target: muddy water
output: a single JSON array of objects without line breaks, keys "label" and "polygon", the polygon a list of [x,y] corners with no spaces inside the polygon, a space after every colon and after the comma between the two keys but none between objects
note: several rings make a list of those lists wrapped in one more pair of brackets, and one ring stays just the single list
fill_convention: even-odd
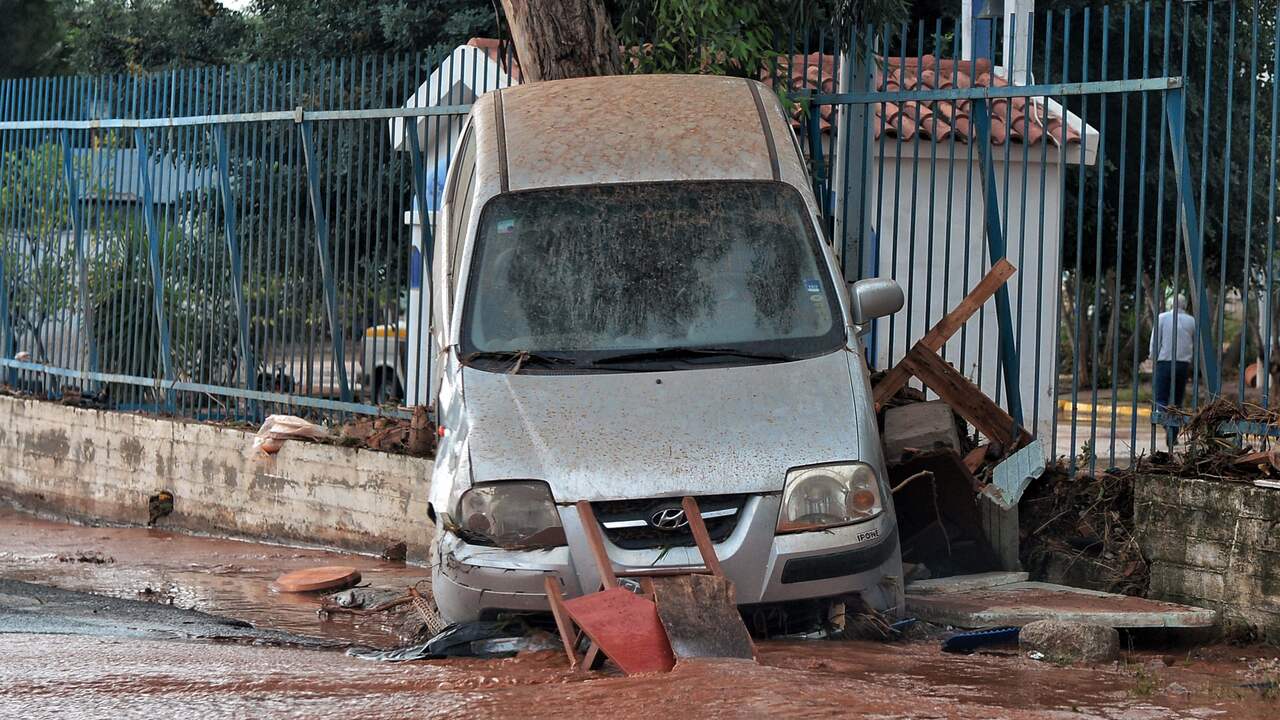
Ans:
[{"label": "muddy water", "polygon": [[266,647],[146,641],[125,642],[74,636],[6,636],[0,644],[0,716],[31,718],[148,717],[245,718],[360,717],[579,718],[646,719],[669,717],[726,718],[876,717],[881,718],[1098,718],[1110,720],[1152,720],[1164,718],[1275,718],[1280,706],[1251,691],[1235,691],[1196,680],[1209,677],[1191,667],[1161,669],[1153,682],[1136,682],[1131,671],[1121,666],[1096,669],[1059,668],[1016,657],[941,657],[932,642],[887,647],[865,643],[770,644],[763,648],[760,664],[741,661],[685,662],[670,674],[626,677],[602,673],[571,673],[554,653],[496,661],[469,660],[391,664],[360,661],[337,653]]},{"label": "muddy water", "polygon": [[[573,673],[556,653],[493,661],[465,660],[388,664],[357,660],[338,653],[293,648],[71,636],[0,635],[0,717],[44,718],[137,717],[197,717],[203,720],[250,717],[308,718],[317,716],[519,718],[609,717],[614,720],[666,717],[749,718],[871,717],[886,718],[1096,718],[1116,720],[1171,718],[1280,718],[1280,701],[1241,684],[1280,679],[1280,649],[1215,647],[1167,653],[1130,652],[1123,662],[1097,667],[1057,667],[1013,653],[965,656],[943,655],[934,640],[889,645],[865,642],[760,642],[758,662],[684,662],[671,674],[623,678],[615,673]],[[156,530],[72,526],[0,511],[0,576],[131,598],[151,597],[280,629],[370,643],[394,641],[391,632],[375,623],[321,622],[314,597],[273,594],[267,584],[280,572],[320,564],[352,564],[377,585],[403,588],[425,577],[426,570],[328,552],[178,535]]]},{"label": "muddy water", "polygon": [[319,596],[272,592],[270,582],[283,573],[300,568],[341,564],[359,568],[363,584],[402,590],[429,578],[429,569],[384,562],[376,558],[317,550],[170,533],[161,529],[113,527],[86,527],[42,519],[0,508],[0,577],[44,584],[60,588],[163,603],[242,619],[262,627],[386,647],[397,645],[396,626],[382,624],[383,618],[360,618],[342,614],[323,621],[317,615]]}]

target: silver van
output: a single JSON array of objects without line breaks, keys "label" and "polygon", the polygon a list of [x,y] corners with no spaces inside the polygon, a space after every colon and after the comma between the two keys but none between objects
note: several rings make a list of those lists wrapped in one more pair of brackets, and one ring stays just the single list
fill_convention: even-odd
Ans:
[{"label": "silver van", "polygon": [[691,76],[625,76],[535,83],[490,93],[478,99],[463,129],[446,185],[433,260],[433,338],[441,369],[435,400],[443,433],[433,471],[429,512],[437,527],[433,550],[433,591],[441,613],[452,622],[491,617],[505,611],[547,611],[543,578],[554,575],[569,595],[597,590],[599,583],[575,502],[588,500],[602,529],[608,555],[618,569],[701,565],[680,500],[693,495],[741,606],[860,595],[874,609],[899,610],[902,600],[900,551],[861,341],[861,325],[902,307],[902,290],[892,281],[873,279],[846,285],[821,229],[805,166],[782,106],[767,87],[746,79]]}]

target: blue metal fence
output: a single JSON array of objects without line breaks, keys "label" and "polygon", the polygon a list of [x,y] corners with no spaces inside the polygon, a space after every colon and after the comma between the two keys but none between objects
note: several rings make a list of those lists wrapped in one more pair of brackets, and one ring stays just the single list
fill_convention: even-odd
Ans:
[{"label": "blue metal fence", "polygon": [[[896,278],[908,292],[905,311],[876,325],[868,344],[874,366],[889,367],[1003,255],[1020,268],[1003,294],[971,319],[941,353],[1035,431],[1056,455],[1082,456],[1086,468],[1118,463],[1165,445],[1155,422],[1174,416],[1153,408],[1149,340],[1155,319],[1178,296],[1196,320],[1192,357],[1188,409],[1221,395],[1270,408],[1276,351],[1275,187],[1280,29],[1276,3],[1149,2],[1045,9],[982,21],[966,39],[962,22],[948,19],[880,27],[779,29],[776,60],[761,74],[793,108],[797,141],[808,158],[828,230],[850,279],[877,274]],[[508,48],[479,43],[439,58],[419,55],[195,69],[138,77],[26,79],[0,82],[0,318],[4,323],[0,362],[11,385],[54,394],[69,386],[118,406],[167,409],[184,415],[253,418],[270,411],[392,413],[405,401],[425,403],[427,293],[421,292],[435,207],[455,134],[473,96],[518,78]],[[1255,362],[1262,368],[1255,388],[1246,369]]]},{"label": "blue metal fence", "polygon": [[182,70],[147,76],[28,78],[0,83],[0,311],[7,382],[25,390],[56,395],[69,388],[116,407],[138,407],[192,416],[252,419],[273,411],[399,414],[407,392],[425,393],[408,371],[427,368],[431,357],[408,336],[427,318],[429,295],[417,291],[429,256],[431,218],[460,123],[475,96],[506,82],[510,58],[494,48],[465,47],[441,58],[416,55]]},{"label": "blue metal fence", "polygon": [[[1275,3],[1161,2],[1071,7],[1016,13],[981,21],[967,43],[959,21],[943,20],[829,32],[810,46],[843,49],[842,55],[791,55],[793,68],[781,73],[791,95],[806,101],[796,121],[849,276],[894,276],[908,292],[906,309],[875,328],[871,358],[882,369],[895,361],[959,300],[999,256],[1019,267],[1003,298],[990,303],[941,351],[944,357],[1027,422],[1054,455],[1080,457],[1080,467],[1093,471],[1167,446],[1161,424],[1182,424],[1185,416],[1154,404],[1153,355],[1187,358],[1192,379],[1181,409],[1189,413],[1218,396],[1249,403],[1258,419],[1270,423],[1273,348],[1277,335],[1274,294],[1276,85],[1280,24]],[[1193,335],[1152,338],[1153,323],[1177,299],[1196,323]],[[1249,364],[1263,367],[1253,387]]]}]

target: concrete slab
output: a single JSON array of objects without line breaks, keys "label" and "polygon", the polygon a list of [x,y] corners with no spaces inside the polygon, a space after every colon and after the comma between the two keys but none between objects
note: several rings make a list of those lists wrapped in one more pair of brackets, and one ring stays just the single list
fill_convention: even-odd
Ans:
[{"label": "concrete slab", "polygon": [[914,581],[906,586],[905,593],[921,595],[983,589],[1027,581],[1030,575],[1025,572],[1010,572],[998,571]]},{"label": "concrete slab", "polygon": [[917,403],[891,408],[886,411],[882,440],[885,452],[885,459],[888,464],[893,464],[901,460],[905,450],[909,448],[919,451],[929,451],[943,446],[959,451],[960,445],[953,409],[941,399],[929,402]]},{"label": "concrete slab", "polygon": [[1209,627],[1216,621],[1216,611],[1172,603],[1094,591],[1041,582],[1016,582],[982,588],[925,594],[908,591],[906,595],[907,613],[929,622],[967,628],[1006,626],[1021,626],[1034,621],[1048,619],[1104,625],[1117,628],[1188,627]]}]

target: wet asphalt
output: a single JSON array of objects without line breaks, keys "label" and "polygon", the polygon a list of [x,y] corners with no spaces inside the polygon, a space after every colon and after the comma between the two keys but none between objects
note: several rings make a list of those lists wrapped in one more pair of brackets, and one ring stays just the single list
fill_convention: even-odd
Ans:
[{"label": "wet asphalt", "polygon": [[0,634],[29,634],[84,635],[141,639],[210,640],[293,646],[320,649],[336,649],[347,647],[346,643],[273,630],[260,629],[243,621],[175,607],[167,604],[117,598],[54,588],[16,580],[0,579]]}]

